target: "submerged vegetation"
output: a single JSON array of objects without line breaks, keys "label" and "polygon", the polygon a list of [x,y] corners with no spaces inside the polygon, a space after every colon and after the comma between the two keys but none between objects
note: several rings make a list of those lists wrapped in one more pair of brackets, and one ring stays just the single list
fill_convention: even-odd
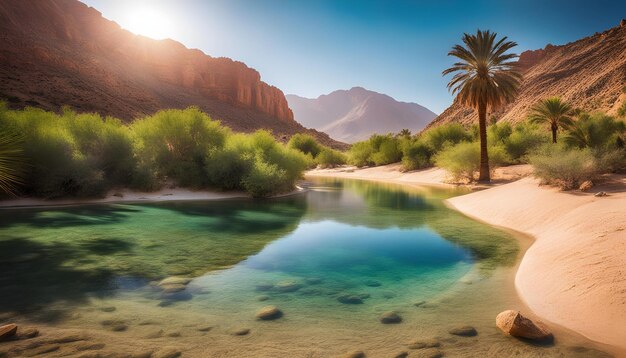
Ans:
[{"label": "submerged vegetation", "polygon": [[4,130],[19,133],[23,138],[24,145],[15,150],[23,152],[23,184],[18,187],[20,193],[46,198],[103,196],[109,189],[127,187],[139,190],[154,190],[165,185],[179,185],[192,188],[215,188],[233,190],[244,190],[257,198],[291,190],[309,163],[305,154],[279,143],[266,131],[258,131],[252,134],[235,134],[196,108],[181,110],[163,110],[127,125],[116,119],[92,113],[79,114],[67,108],[59,114],[32,108],[16,111],[1,107],[0,112],[0,125]]}]

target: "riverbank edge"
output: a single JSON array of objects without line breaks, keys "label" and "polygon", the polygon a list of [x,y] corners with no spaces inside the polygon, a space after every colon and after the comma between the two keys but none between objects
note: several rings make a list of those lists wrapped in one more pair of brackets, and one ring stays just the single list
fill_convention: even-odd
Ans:
[{"label": "riverbank edge", "polygon": [[[531,177],[531,169],[527,166],[514,166],[507,175],[495,174],[494,184],[485,186],[468,186],[476,191],[446,200],[447,205],[469,217],[488,224],[522,233],[533,239],[532,243],[521,259],[515,275],[515,287],[522,301],[540,318],[566,328],[602,345],[617,356],[626,356],[626,345],[620,337],[626,336],[626,328],[617,326],[626,319],[626,280],[620,278],[620,257],[626,257],[626,243],[620,247],[616,237],[626,230],[618,225],[626,221],[626,176],[613,176],[611,183],[595,187],[590,193],[574,192],[562,192],[554,188],[539,185],[539,181]],[[307,172],[307,176],[365,180],[405,185],[429,185],[453,187],[459,185],[447,183],[445,172],[440,167],[404,173],[400,171],[398,164],[379,167],[362,169],[346,168],[331,170],[314,170]],[[611,254],[611,258],[589,275],[583,268],[590,264],[589,260],[596,255]],[[606,189],[613,204],[608,208],[602,206],[601,198],[594,197],[593,193]],[[614,235],[612,242],[601,247],[592,244],[606,237],[607,231]],[[606,228],[606,217],[614,213],[613,227],[598,234],[597,227]],[[599,286],[604,289],[587,291],[574,288]],[[575,235],[581,239],[574,246],[570,237]],[[577,250],[586,245],[585,255]],[[547,255],[543,250],[547,245],[551,249]],[[584,208],[589,204],[594,204],[594,208]],[[531,212],[531,217],[519,214]],[[624,206],[620,212],[618,207],[621,202]],[[598,303],[603,299],[610,302]],[[611,249],[605,246],[618,246]],[[589,223],[581,227],[582,222]],[[569,229],[562,227],[569,224]]]},{"label": "riverbank edge", "polygon": [[[38,198],[20,198],[4,200],[0,200],[0,210],[8,209],[44,208],[101,204],[134,204],[168,202],[201,201],[223,200],[238,199],[253,199],[250,195],[244,192],[236,191],[225,191],[195,190],[180,188],[164,189],[152,192],[139,192],[126,189],[110,191],[104,198],[72,199],[57,199],[49,200]],[[275,195],[269,198],[280,198],[300,194],[309,190],[296,185],[295,189],[289,192]]]}]

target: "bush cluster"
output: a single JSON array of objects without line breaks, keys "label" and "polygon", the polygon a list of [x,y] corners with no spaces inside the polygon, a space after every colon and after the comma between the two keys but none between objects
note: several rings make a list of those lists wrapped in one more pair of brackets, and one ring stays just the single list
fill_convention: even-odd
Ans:
[{"label": "bush cluster", "polygon": [[566,190],[578,188],[585,180],[592,180],[601,174],[605,173],[626,171],[626,149],[623,141],[626,136],[626,123],[601,113],[595,113],[591,114],[581,113],[573,124],[567,131],[564,142],[557,145],[543,145],[530,156],[530,162],[534,168],[535,175],[547,184],[556,185]]},{"label": "bush cluster", "polygon": [[22,135],[24,146],[23,150],[24,162],[23,184],[20,191],[24,194],[48,198],[101,196],[112,188],[129,187],[141,190],[154,190],[167,183],[194,188],[218,188],[232,190],[244,190],[256,197],[263,197],[290,190],[308,165],[309,159],[305,154],[277,142],[269,132],[261,131],[251,134],[235,134],[196,108],[181,110],[163,110],[127,125],[116,119],[91,113],[80,115],[67,108],[58,114],[32,108],[16,111],[0,106],[0,129],[12,130]]},{"label": "bush cluster", "polygon": [[316,165],[322,168],[330,168],[345,164],[347,160],[344,153],[322,145],[317,142],[315,138],[307,134],[298,133],[298,134],[293,135],[288,143],[288,147],[299,151],[306,155],[309,159],[310,167],[316,166]]},{"label": "bush cluster", "polygon": [[403,140],[390,134],[384,135],[374,134],[367,140],[353,144],[348,153],[348,163],[359,167],[377,165],[384,165],[398,162],[402,159],[402,154],[400,141]]}]

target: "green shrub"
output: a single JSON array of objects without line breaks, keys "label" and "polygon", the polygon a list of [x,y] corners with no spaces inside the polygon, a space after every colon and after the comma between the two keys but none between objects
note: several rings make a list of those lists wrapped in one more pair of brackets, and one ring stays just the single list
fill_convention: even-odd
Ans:
[{"label": "green shrub", "polygon": [[556,185],[566,190],[577,188],[586,180],[591,180],[598,174],[598,170],[594,156],[589,148],[584,149],[570,148],[560,145],[545,145],[529,158],[530,162],[534,168],[534,175],[541,179],[543,183],[548,184]]},{"label": "green shrub", "polygon": [[512,133],[510,135],[504,142],[504,147],[508,155],[513,163],[527,163],[529,154],[543,145],[550,142],[551,140],[547,131],[543,130],[536,125],[528,123],[523,123],[516,126]]},{"label": "green shrub", "polygon": [[487,128],[488,140],[489,144],[503,144],[507,142],[512,134],[513,130],[510,124],[506,122],[499,123],[495,123],[491,125]]},{"label": "green shrub", "polygon": [[211,120],[208,116],[196,108],[190,108],[183,110],[164,110],[134,122],[131,127],[135,138],[135,149],[140,163],[148,167],[154,168],[159,179],[171,179],[181,186],[202,187],[208,185],[208,180],[205,174],[206,156],[207,151],[222,148],[229,132],[216,121]]},{"label": "green shrub", "polygon": [[373,151],[370,160],[376,165],[384,165],[399,162],[402,156],[402,153],[399,147],[399,143],[398,139],[392,136],[388,135],[383,136],[379,135],[374,135],[369,139],[372,144]]},{"label": "green shrub", "polygon": [[580,148],[607,149],[615,148],[616,144],[626,131],[626,125],[623,121],[617,120],[610,116],[599,112],[591,114],[584,114],[579,117],[568,130],[564,141],[570,146]]},{"label": "green shrub", "polygon": [[287,182],[286,177],[286,171],[278,167],[277,165],[268,163],[259,158],[256,159],[252,168],[243,178],[242,183],[244,189],[254,197],[266,197],[283,191],[289,188],[284,185]]},{"label": "green shrub", "polygon": [[336,150],[326,147],[324,147],[320,152],[315,159],[316,163],[323,168],[330,168],[345,164],[347,160],[345,154]]},{"label": "green shrub", "polygon": [[401,142],[402,160],[403,170],[407,171],[420,169],[428,167],[432,165],[431,161],[431,157],[433,154],[431,147],[425,143],[422,138],[416,138],[414,139],[408,139]]},{"label": "green shrub", "polygon": [[[451,175],[452,179],[456,181],[465,180],[473,181],[480,168],[480,146],[478,142],[463,142],[456,145],[445,148],[434,156],[434,161],[437,166],[443,168]],[[506,152],[502,146],[489,146],[489,163],[492,170],[506,163],[509,159]]]},{"label": "green shrub", "polygon": [[426,145],[430,147],[433,153],[437,153],[446,146],[454,145],[463,141],[472,141],[472,134],[466,130],[461,124],[455,123],[450,123],[431,128],[423,132],[420,136]]},{"label": "green shrub", "polygon": [[287,145],[289,148],[296,149],[300,151],[305,154],[310,154],[313,159],[322,151],[322,146],[317,142],[315,138],[307,134],[298,133],[292,136]]},{"label": "green shrub", "polygon": [[626,172],[626,148],[615,148],[614,149],[602,150],[591,150],[595,158],[597,170],[601,173],[622,172]]},{"label": "green shrub", "polygon": [[[159,188],[167,178],[185,187],[253,190],[252,195],[261,196],[292,189],[306,167],[313,163],[311,156],[277,142],[268,131],[260,131],[249,135],[235,134],[195,108],[180,110],[164,110],[139,120],[128,126],[113,118],[103,118],[96,114],[78,114],[65,107],[61,115],[31,108],[13,112],[0,104],[0,128],[12,128],[23,137],[23,185],[19,188],[22,193],[40,197],[53,198],[72,196],[101,196],[113,187],[128,187],[141,190],[153,190]],[[267,180],[273,180],[272,188],[263,189]]]},{"label": "green shrub", "polygon": [[373,152],[373,149],[369,141],[361,141],[353,144],[350,148],[348,152],[348,163],[355,166],[360,167],[368,166],[373,164],[373,162],[370,158]]},{"label": "green shrub", "polygon": [[368,165],[384,165],[399,162],[402,157],[402,153],[400,149],[400,139],[389,134],[387,135],[382,135],[374,134],[367,141],[358,142],[353,144],[348,153],[348,162],[353,165],[360,167]]}]

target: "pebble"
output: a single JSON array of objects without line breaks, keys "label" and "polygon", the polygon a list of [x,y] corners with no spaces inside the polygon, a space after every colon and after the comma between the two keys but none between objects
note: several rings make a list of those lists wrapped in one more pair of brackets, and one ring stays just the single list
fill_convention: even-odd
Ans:
[{"label": "pebble", "polygon": [[367,282],[366,280],[364,284],[369,287],[380,287],[382,285],[379,281],[373,280],[368,280]]},{"label": "pebble", "polygon": [[233,335],[240,336],[248,335],[250,333],[250,329],[246,328],[240,328],[242,329],[238,329],[232,332]]},{"label": "pebble", "polygon": [[453,335],[465,337],[472,337],[478,335],[477,331],[474,327],[470,326],[463,326],[461,327],[457,327],[449,330],[449,333]]},{"label": "pebble", "polygon": [[342,358],[365,358],[366,356],[364,352],[362,351],[352,351],[343,355]]},{"label": "pebble", "polygon": [[384,324],[396,324],[401,322],[402,320],[401,316],[399,316],[396,312],[390,311],[388,312],[383,313],[380,318],[380,322]]},{"label": "pebble", "polygon": [[363,303],[363,299],[357,295],[342,295],[337,298],[337,299],[340,303],[347,304],[361,304]]},{"label": "pebble", "polygon": [[440,342],[437,341],[433,339],[431,340],[419,340],[413,341],[411,342],[407,345],[409,349],[419,349],[432,348],[436,348],[441,346]]}]

